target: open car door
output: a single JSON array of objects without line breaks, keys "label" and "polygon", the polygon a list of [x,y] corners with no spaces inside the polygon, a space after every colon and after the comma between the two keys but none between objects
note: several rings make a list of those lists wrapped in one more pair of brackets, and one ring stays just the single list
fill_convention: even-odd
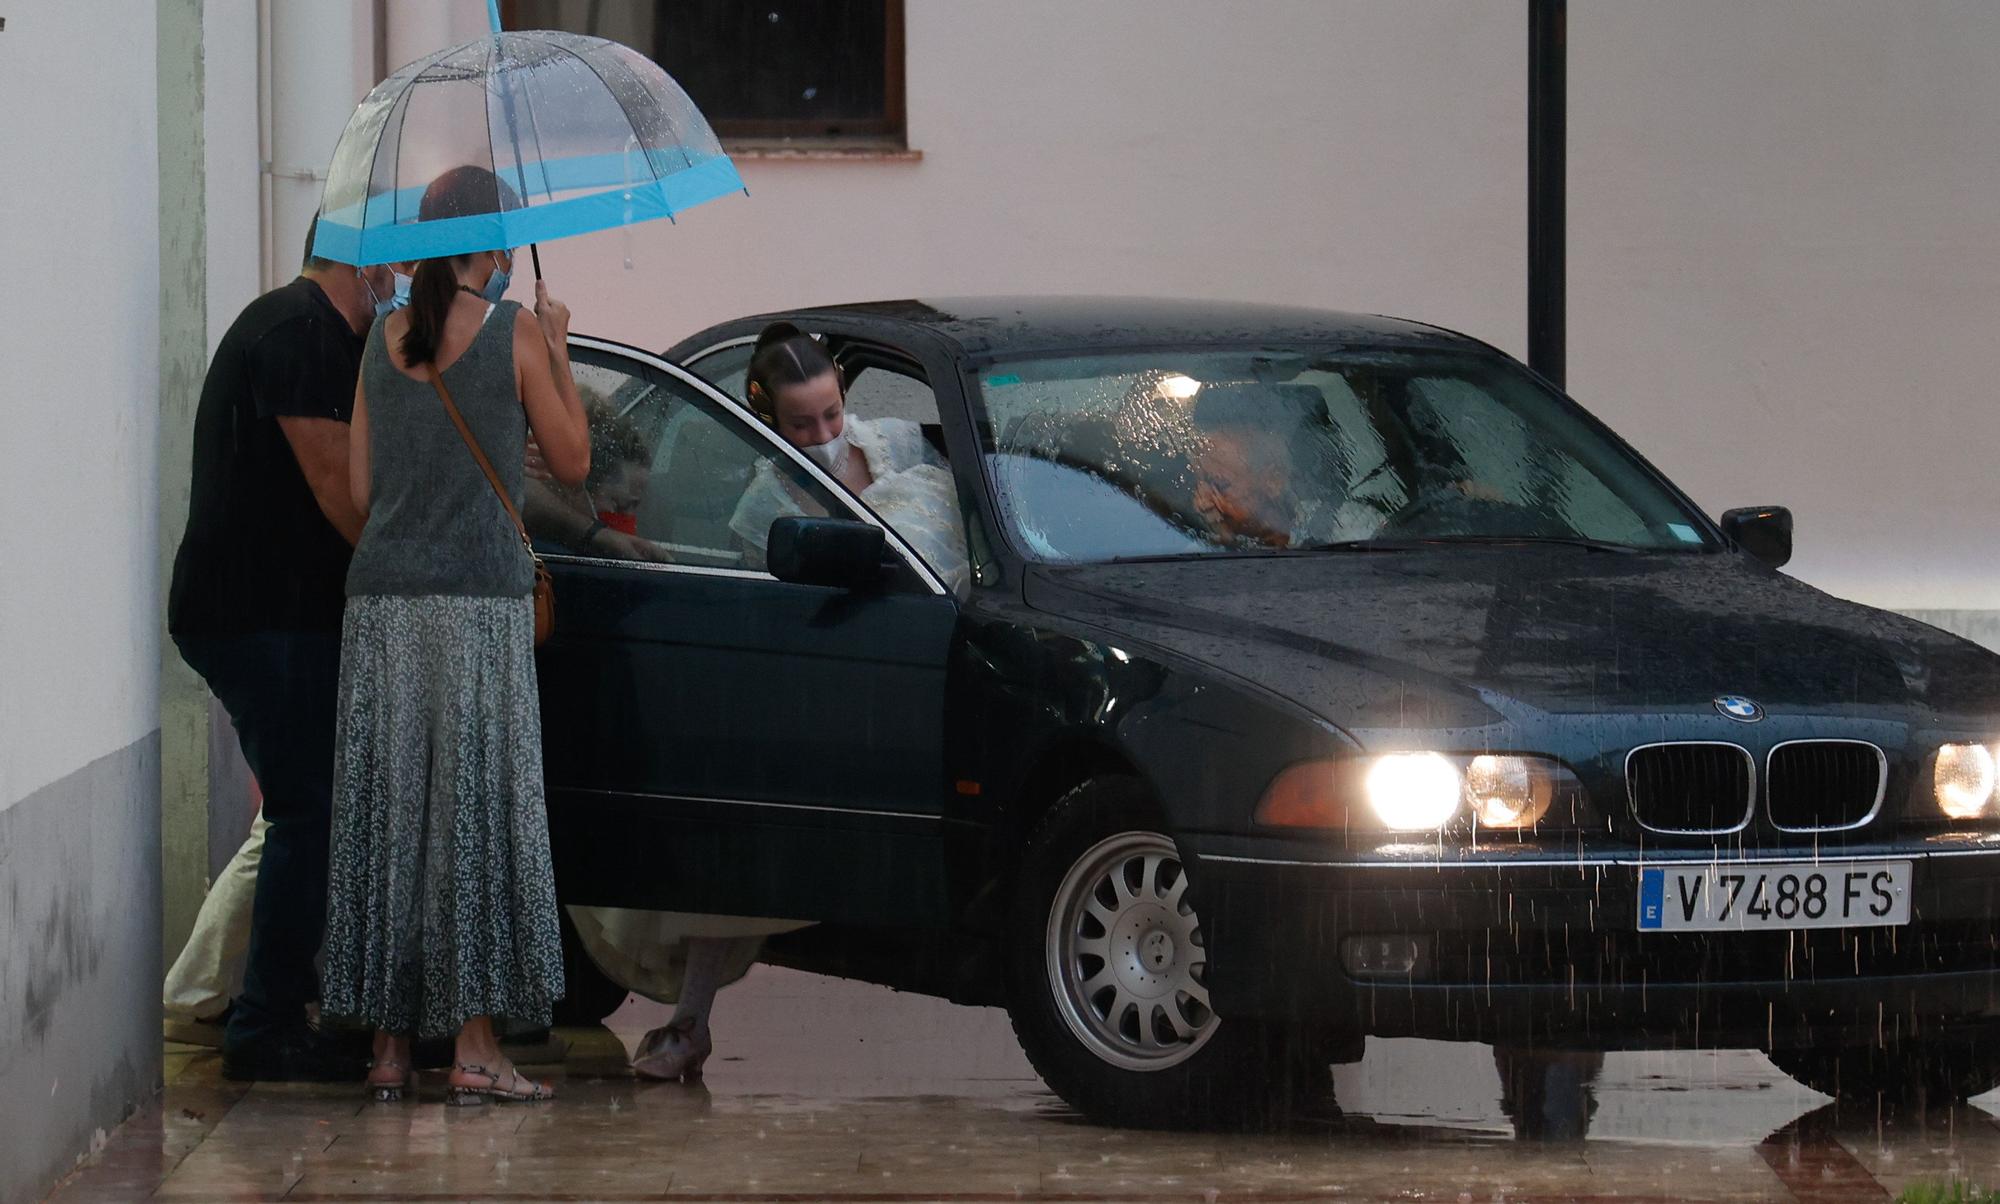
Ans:
[{"label": "open car door", "polygon": [[[568,903],[902,926],[945,917],[943,725],[946,664],[957,619],[957,600],[892,530],[886,540],[900,568],[880,590],[858,591],[780,582],[730,526],[738,501],[756,473],[778,473],[807,512],[880,524],[869,512],[735,402],[677,365],[615,343],[573,337],[574,371],[593,423],[593,478],[578,496],[541,486],[528,507],[529,524],[556,580],[557,626],[539,659],[549,817],[559,895]],[[594,532],[583,546],[562,542],[615,497],[637,534]]]}]

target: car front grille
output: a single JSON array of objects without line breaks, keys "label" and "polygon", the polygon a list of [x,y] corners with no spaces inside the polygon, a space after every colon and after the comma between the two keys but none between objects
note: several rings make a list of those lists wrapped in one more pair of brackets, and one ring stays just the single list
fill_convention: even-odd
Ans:
[{"label": "car front grille", "polygon": [[1635,818],[1644,826],[1658,832],[1685,834],[1715,834],[1739,830],[1747,821],[1753,804],[1755,765],[1745,749],[1726,743],[1687,742],[1649,745],[1633,749],[1626,761],[1627,786]]},{"label": "car front grille", "polygon": [[1881,802],[1886,785],[1886,759],[1881,750],[1869,742],[1842,740],[1812,740],[1781,744],[1770,753],[1766,787],[1768,812],[1773,825],[1789,831],[1824,831],[1851,828],[1867,822]]}]

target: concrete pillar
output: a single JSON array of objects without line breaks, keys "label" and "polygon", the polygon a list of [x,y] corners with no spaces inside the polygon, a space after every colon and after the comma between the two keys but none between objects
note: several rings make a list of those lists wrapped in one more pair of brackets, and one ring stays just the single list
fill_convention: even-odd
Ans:
[{"label": "concrete pillar", "polygon": [[489,31],[489,19],[484,0],[436,0],[430,4],[392,3],[385,6],[387,25],[385,72],[392,72],[403,64],[457,44],[479,37]]},{"label": "concrete pillar", "polygon": [[[255,0],[204,0],[202,33],[205,165],[206,274],[208,345],[211,354],[232,321],[263,289],[263,137],[261,39],[259,7]],[[187,465],[168,459],[162,467],[184,471]]]},{"label": "concrete pillar", "polygon": [[162,593],[160,610],[162,950],[170,960],[185,942],[208,884],[210,699],[202,682],[181,660],[165,630],[164,593],[188,513],[193,422],[208,358],[205,125],[205,66],[202,0],[162,0],[159,9],[159,146],[160,362],[159,581]]},{"label": "concrete pillar", "polygon": [[295,275],[302,260],[306,231],[319,206],[326,167],[354,106],[372,83],[358,80],[355,48],[372,29],[364,6],[341,3],[295,3],[282,1],[268,4],[271,154],[271,223],[267,279],[279,284]]}]

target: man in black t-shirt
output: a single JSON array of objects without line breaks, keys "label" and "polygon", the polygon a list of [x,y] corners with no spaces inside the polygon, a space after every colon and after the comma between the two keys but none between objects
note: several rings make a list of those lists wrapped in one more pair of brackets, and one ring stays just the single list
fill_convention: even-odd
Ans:
[{"label": "man in black t-shirt", "polygon": [[267,833],[257,881],[244,983],[224,1036],[224,1074],[234,1079],[318,1079],[360,1077],[361,1061],[308,1027],[306,1005],[319,996],[313,964],[324,930],[340,631],[346,568],[364,520],[349,495],[348,426],[366,332],[394,285],[389,267],[360,269],[310,257],[300,277],[252,302],[226,332],[210,365],[195,418],[190,514],[175,564],[169,600],[169,629],[184,659],[203,677],[228,712],[263,794]]}]

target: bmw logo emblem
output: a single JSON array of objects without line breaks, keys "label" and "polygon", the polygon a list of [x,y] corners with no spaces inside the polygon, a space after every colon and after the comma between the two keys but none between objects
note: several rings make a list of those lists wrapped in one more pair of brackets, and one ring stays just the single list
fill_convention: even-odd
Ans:
[{"label": "bmw logo emblem", "polygon": [[1760,705],[1745,697],[1734,695],[1724,695],[1714,698],[1713,704],[1718,713],[1729,719],[1744,723],[1755,723],[1764,718],[1765,711]]}]

